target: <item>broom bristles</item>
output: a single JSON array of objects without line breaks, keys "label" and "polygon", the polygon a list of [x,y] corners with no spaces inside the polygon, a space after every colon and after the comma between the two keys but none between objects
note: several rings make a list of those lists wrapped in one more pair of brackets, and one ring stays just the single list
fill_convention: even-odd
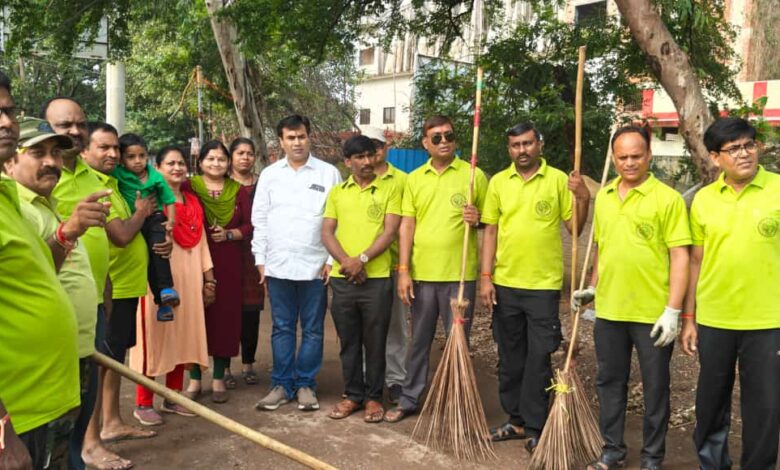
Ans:
[{"label": "broom bristles", "polygon": [[556,391],[550,412],[538,445],[531,459],[530,470],[568,470],[572,468],[580,468],[592,461],[597,459],[601,452],[602,440],[596,419],[575,369],[571,367],[568,371],[556,370],[554,387]]},{"label": "broom bristles", "polygon": [[451,305],[453,316],[453,324],[440,362],[435,373],[427,398],[412,433],[412,438],[435,450],[451,452],[458,460],[483,460],[496,457],[489,436],[489,432],[466,339],[463,321],[464,313],[469,305],[468,301],[453,299]]}]

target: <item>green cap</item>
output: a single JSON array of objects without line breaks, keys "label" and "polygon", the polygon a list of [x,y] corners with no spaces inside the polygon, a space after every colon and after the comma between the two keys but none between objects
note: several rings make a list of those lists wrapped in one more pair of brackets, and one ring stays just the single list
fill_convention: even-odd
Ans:
[{"label": "green cap", "polygon": [[18,148],[29,148],[48,139],[56,139],[62,149],[67,150],[73,148],[73,142],[69,136],[56,134],[47,121],[41,119],[29,117],[24,117],[19,120],[20,133],[18,143]]}]

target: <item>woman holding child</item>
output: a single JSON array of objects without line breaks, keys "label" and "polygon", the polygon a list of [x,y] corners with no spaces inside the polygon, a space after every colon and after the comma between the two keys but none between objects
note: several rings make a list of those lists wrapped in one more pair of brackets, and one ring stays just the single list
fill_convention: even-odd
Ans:
[{"label": "woman holding child", "polygon": [[[169,262],[174,283],[180,296],[180,304],[174,308],[173,321],[157,321],[157,307],[151,292],[141,300],[137,317],[137,344],[130,351],[130,366],[150,377],[165,375],[167,387],[177,391],[182,391],[184,370],[190,365],[207,367],[209,363],[208,359],[204,305],[212,303],[215,298],[215,284],[213,267],[206,236],[203,212],[196,195],[181,189],[186,180],[187,166],[182,152],[178,147],[170,146],[162,149],[156,156],[156,166],[174,195],[176,216],[172,232],[173,246]],[[151,425],[162,424],[162,417],[153,409],[153,392],[139,384],[136,388],[136,408],[134,415],[142,424]],[[161,404],[160,411],[187,416],[195,416],[182,406],[166,401]],[[195,391],[199,390],[199,384],[191,383],[190,387]]]}]

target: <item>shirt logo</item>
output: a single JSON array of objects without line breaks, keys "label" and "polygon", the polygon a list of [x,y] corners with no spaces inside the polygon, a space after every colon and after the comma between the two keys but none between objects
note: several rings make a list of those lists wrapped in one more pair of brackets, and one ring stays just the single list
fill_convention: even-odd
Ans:
[{"label": "shirt logo", "polygon": [[378,202],[374,202],[368,206],[366,212],[367,217],[371,220],[377,221],[381,220],[383,215],[383,211],[381,206]]},{"label": "shirt logo", "polygon": [[655,234],[655,230],[653,226],[646,222],[639,222],[636,226],[636,232],[637,236],[647,241],[652,240]]},{"label": "shirt logo", "polygon": [[550,216],[552,212],[552,207],[549,202],[544,200],[539,200],[535,205],[535,211],[538,216],[546,218]]},{"label": "shirt logo", "polygon": [[461,193],[456,193],[451,196],[451,197],[450,201],[453,207],[460,208],[464,206],[465,206],[467,201],[465,196]]},{"label": "shirt logo", "polygon": [[757,227],[760,234],[764,237],[769,238],[773,238],[777,234],[780,227],[780,223],[776,219],[772,218],[764,218],[759,222]]},{"label": "shirt logo", "polygon": [[311,185],[308,189],[317,191],[321,192],[325,192],[325,188],[323,186],[316,184],[311,184]]}]

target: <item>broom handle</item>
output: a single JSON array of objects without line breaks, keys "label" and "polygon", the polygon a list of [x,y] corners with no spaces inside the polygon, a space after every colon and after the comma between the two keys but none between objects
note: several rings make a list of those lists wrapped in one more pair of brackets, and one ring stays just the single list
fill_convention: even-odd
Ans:
[{"label": "broom handle", "polygon": [[114,360],[98,352],[94,352],[92,358],[99,364],[125,377],[134,382],[146,387],[167,400],[180,405],[210,422],[292,460],[296,461],[309,468],[321,470],[336,470],[336,468],[309,455],[299,450],[286,445],[259,432],[224,416],[158,383]]},{"label": "broom handle", "polygon": [[[581,164],[582,120],[582,101],[584,74],[584,69],[586,54],[586,46],[579,46],[578,63],[575,102],[575,139],[574,162],[574,171],[579,172]],[[576,198],[573,198],[572,215],[572,229],[571,233],[572,237],[571,250],[571,276],[570,285],[571,297],[576,289],[578,252],[578,215]],[[564,371],[568,371],[573,350],[573,346],[576,342],[578,322],[578,315],[575,315],[572,336]]]},{"label": "broom handle", "polygon": [[[473,133],[471,159],[470,163],[471,167],[469,185],[467,196],[467,205],[471,205],[473,201],[473,197],[477,162],[477,156],[479,129],[481,109],[481,99],[483,72],[482,68],[478,67],[477,71],[476,94]],[[464,224],[465,226],[462,253],[460,277],[459,287],[457,299],[459,304],[463,302],[465,286],[465,278],[468,255],[471,226],[468,224]]]}]

